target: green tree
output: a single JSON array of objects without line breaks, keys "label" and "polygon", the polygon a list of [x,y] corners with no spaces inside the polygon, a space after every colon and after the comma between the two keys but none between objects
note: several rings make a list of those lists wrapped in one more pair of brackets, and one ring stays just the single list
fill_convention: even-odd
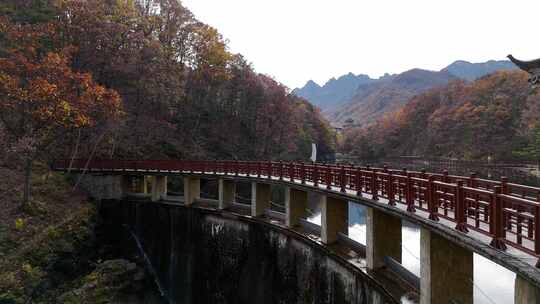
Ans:
[{"label": "green tree", "polygon": [[520,150],[515,151],[514,154],[519,157],[522,157],[536,160],[540,171],[540,122],[538,123],[537,123],[532,131],[532,137],[528,145],[524,148]]}]

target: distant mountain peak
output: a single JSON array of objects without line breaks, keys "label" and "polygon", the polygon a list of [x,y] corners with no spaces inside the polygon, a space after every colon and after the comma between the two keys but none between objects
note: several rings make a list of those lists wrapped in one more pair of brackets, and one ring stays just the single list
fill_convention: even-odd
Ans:
[{"label": "distant mountain peak", "polygon": [[450,80],[459,79],[471,81],[500,70],[510,70],[518,68],[510,62],[505,60],[500,61],[494,60],[475,64],[465,60],[457,60],[440,71],[432,71],[418,68],[414,68],[399,74],[392,74],[386,73],[377,79],[373,79],[364,74],[355,74],[351,72],[340,76],[330,78],[322,87],[310,79],[303,88],[293,90],[293,93],[306,99],[323,110],[324,114],[335,123],[339,124],[349,118],[353,118],[358,124],[367,123],[388,111],[395,109],[403,104],[413,96],[435,87],[447,84]]},{"label": "distant mountain peak", "polygon": [[450,66],[453,65],[468,64],[472,64],[471,62],[464,60],[458,60],[454,61],[454,62],[450,64]]},{"label": "distant mountain peak", "polygon": [[362,74],[357,76],[351,72],[350,73],[337,77],[331,77],[322,87],[312,81],[308,81],[305,86],[299,89],[295,89],[293,93],[308,100],[313,104],[323,109],[333,107],[340,103],[344,102],[350,99],[360,84],[367,83],[374,80],[368,76]]},{"label": "distant mountain peak", "polygon": [[513,70],[517,68],[512,62],[505,60],[491,60],[484,62],[476,63],[472,63],[467,61],[461,60],[457,60],[445,68],[440,71],[446,71],[455,76],[459,78],[464,79],[468,81],[472,81],[489,74],[502,70]]},{"label": "distant mountain peak", "polygon": [[320,88],[320,85],[315,82],[316,81],[310,80],[304,85],[303,89],[304,88],[309,88],[311,87]]}]

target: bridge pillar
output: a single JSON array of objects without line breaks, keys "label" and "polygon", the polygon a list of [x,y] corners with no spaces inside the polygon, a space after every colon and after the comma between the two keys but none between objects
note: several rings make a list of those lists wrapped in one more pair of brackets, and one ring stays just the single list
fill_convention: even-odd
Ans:
[{"label": "bridge pillar", "polygon": [[118,176],[112,176],[112,198],[115,199],[122,199],[129,191],[129,182],[127,177],[120,175],[116,175]]},{"label": "bridge pillar", "polygon": [[473,253],[422,227],[421,232],[421,252],[420,257],[421,261],[420,292],[420,304],[439,303],[448,303],[473,304]]},{"label": "bridge pillar", "polygon": [[95,175],[90,178],[91,183],[89,187],[90,189],[91,196],[98,199],[122,199],[127,192],[127,187],[124,182],[125,178],[123,176],[105,175]]},{"label": "bridge pillar", "polygon": [[540,303],[540,288],[537,287],[530,283],[520,276],[516,274],[515,286],[514,303],[517,304]]},{"label": "bridge pillar", "polygon": [[307,192],[289,187],[286,187],[285,192],[285,198],[286,220],[286,227],[293,227],[299,224],[299,219],[306,216],[307,202]]},{"label": "bridge pillar", "polygon": [[151,200],[154,201],[158,201],[166,197],[167,193],[167,177],[165,176],[153,176],[151,180]]},{"label": "bridge pillar", "polygon": [[220,178],[218,182],[219,184],[219,209],[226,209],[235,201],[236,189],[236,185],[234,181],[235,180],[231,180]]},{"label": "bridge pillar", "polygon": [[270,208],[271,203],[271,188],[270,184],[266,184],[254,182],[252,182],[252,186],[251,209],[251,216],[255,217],[259,216],[264,215],[266,209]]},{"label": "bridge pillar", "polygon": [[319,203],[321,211],[321,241],[325,244],[330,244],[336,242],[338,238],[338,233],[348,234],[348,201],[324,195],[321,195]]},{"label": "bridge pillar", "polygon": [[194,200],[200,198],[200,178],[196,177],[183,177],[184,197],[184,204],[187,205],[192,205],[194,202]]},{"label": "bridge pillar", "polygon": [[135,193],[147,194],[148,192],[147,185],[147,181],[148,177],[146,176],[136,176],[136,180],[135,178],[136,184],[135,184],[136,186]]},{"label": "bridge pillar", "polygon": [[385,265],[384,257],[388,256],[401,263],[402,245],[402,228],[401,219],[387,214],[373,208],[367,208],[366,239],[366,253],[367,267],[370,269],[374,269],[382,267]]}]

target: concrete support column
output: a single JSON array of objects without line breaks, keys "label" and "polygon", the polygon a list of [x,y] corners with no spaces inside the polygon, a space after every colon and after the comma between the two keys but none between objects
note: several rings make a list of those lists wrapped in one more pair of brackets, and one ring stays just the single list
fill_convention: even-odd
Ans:
[{"label": "concrete support column", "polygon": [[92,191],[92,196],[99,199],[121,199],[127,192],[124,180],[127,179],[122,176],[108,175],[99,175],[92,177],[92,182],[94,186],[91,187]]},{"label": "concrete support column", "polygon": [[296,189],[290,187],[286,187],[285,192],[285,198],[286,220],[286,227],[293,227],[299,224],[299,218],[306,218],[307,200],[307,192]]},{"label": "concrete support column", "polygon": [[220,178],[218,182],[219,184],[219,209],[226,209],[235,201],[236,189],[236,183],[232,180],[231,180]]},{"label": "concrete support column", "polygon": [[515,285],[514,304],[540,303],[540,289],[529,282],[520,276],[516,275]]},{"label": "concrete support column", "polygon": [[151,200],[154,201],[158,201],[165,198],[167,193],[167,177],[165,176],[153,176],[151,180]]},{"label": "concrete support column", "polygon": [[100,200],[103,199],[107,199],[108,197],[107,191],[106,180],[107,177],[102,175],[91,176],[92,183],[91,190],[91,196]]},{"label": "concrete support column", "polygon": [[200,178],[196,177],[184,177],[183,179],[184,191],[184,201],[185,205],[189,205],[193,204],[195,199],[200,198]]},{"label": "concrete support column", "polygon": [[131,180],[129,176],[121,175],[123,176],[119,176],[119,180],[118,182],[120,183],[119,188],[120,188],[122,193],[122,198],[131,192],[132,192],[132,187]]},{"label": "concrete support column", "polygon": [[420,281],[421,291],[420,304],[441,303],[450,303],[473,304],[473,253],[422,227],[421,232],[421,272]]},{"label": "concrete support column", "polygon": [[321,211],[321,239],[323,244],[330,244],[336,242],[338,237],[339,232],[346,234],[348,233],[348,201],[324,195],[321,195],[319,203]]},{"label": "concrete support column", "polygon": [[114,199],[121,199],[126,195],[128,191],[127,182],[127,178],[123,176],[119,175],[117,176],[112,176],[112,190],[111,197]]},{"label": "concrete support column", "polygon": [[136,177],[137,185],[137,189],[134,191],[137,193],[146,194],[148,193],[147,184],[147,176],[138,176]]},{"label": "concrete support column", "polygon": [[270,184],[266,184],[254,182],[252,182],[252,186],[251,209],[251,216],[255,217],[259,216],[264,215],[266,209],[270,208],[271,203],[271,188]]},{"label": "concrete support column", "polygon": [[401,244],[402,240],[402,228],[401,219],[387,214],[372,208],[367,208],[366,239],[366,253],[367,267],[370,269],[375,269],[385,266],[384,257],[388,256],[401,263],[402,248]]}]

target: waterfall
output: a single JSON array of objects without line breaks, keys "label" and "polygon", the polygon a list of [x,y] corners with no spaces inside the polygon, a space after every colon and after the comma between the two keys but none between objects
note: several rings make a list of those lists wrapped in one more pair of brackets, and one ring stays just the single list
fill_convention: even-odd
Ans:
[{"label": "waterfall", "polygon": [[129,232],[131,236],[134,240],[140,253],[144,259],[148,270],[152,276],[161,296],[161,297],[166,299],[168,303],[172,304],[173,303],[165,291],[160,281],[156,271],[152,264],[143,247],[138,237],[129,227],[129,226],[124,224],[123,227]]}]

